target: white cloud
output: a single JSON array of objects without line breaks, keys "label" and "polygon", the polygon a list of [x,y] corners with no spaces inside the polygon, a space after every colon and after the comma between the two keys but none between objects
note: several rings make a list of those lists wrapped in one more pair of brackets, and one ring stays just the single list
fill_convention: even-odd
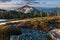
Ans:
[{"label": "white cloud", "polygon": [[[26,4],[24,3],[20,3],[22,4],[10,2],[1,2],[0,5],[0,9],[15,9],[24,5]],[[38,3],[34,4],[34,3],[30,5],[30,4],[27,5],[38,7],[38,6],[41,7],[60,7],[60,3],[55,3],[45,2],[42,2]]]},{"label": "white cloud", "polygon": [[0,2],[8,2],[12,0],[10,0],[0,0]]},{"label": "white cloud", "polygon": [[0,3],[0,9],[12,9],[20,7],[21,6],[17,3],[10,2],[6,2],[2,3],[4,2]]}]

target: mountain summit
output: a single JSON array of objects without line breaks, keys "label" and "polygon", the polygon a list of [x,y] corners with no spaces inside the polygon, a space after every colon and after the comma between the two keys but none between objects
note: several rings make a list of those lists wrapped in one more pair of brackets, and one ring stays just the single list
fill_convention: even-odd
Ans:
[{"label": "mountain summit", "polygon": [[31,6],[26,5],[20,8],[18,8],[18,11],[21,12],[26,13],[30,13],[30,12],[35,10],[35,8]]}]

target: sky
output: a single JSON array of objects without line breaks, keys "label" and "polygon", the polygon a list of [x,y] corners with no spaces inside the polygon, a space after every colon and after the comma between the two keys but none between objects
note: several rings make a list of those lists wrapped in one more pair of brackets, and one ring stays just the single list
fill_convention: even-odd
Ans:
[{"label": "sky", "polygon": [[37,7],[60,7],[60,0],[0,0],[0,8],[4,8],[2,9],[7,8],[19,7],[23,5],[27,5],[25,4]]}]

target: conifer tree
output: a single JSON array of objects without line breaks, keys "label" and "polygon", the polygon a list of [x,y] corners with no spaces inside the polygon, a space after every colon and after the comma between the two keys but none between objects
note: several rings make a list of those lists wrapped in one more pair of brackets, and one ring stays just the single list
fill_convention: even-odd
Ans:
[{"label": "conifer tree", "polygon": [[48,11],[47,13],[47,17],[51,16],[50,15]]},{"label": "conifer tree", "polygon": [[37,12],[35,10],[34,12],[34,17],[36,17],[37,16]]},{"label": "conifer tree", "polygon": [[43,11],[40,11],[40,17],[44,16],[43,15]]},{"label": "conifer tree", "polygon": [[58,12],[58,16],[60,16],[60,9]]},{"label": "conifer tree", "polygon": [[56,9],[54,9],[54,16],[56,16]]}]

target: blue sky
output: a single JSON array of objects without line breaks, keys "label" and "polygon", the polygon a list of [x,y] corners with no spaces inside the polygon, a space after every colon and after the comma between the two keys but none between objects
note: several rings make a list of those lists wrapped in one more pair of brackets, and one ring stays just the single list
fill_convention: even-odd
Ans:
[{"label": "blue sky", "polygon": [[[23,2],[24,4],[28,2],[29,3],[34,2],[32,3],[37,2],[39,3],[43,3],[47,4],[45,3],[50,4],[55,4],[60,6],[59,3],[60,5],[60,0],[11,0],[10,2],[16,3],[20,3]],[[37,3],[35,3],[35,4],[36,4]]]},{"label": "blue sky", "polygon": [[60,2],[60,0],[0,0],[0,1],[5,2],[16,2],[27,1],[33,1],[44,2],[54,2],[52,3],[56,2]]},{"label": "blue sky", "polygon": [[[60,2],[60,0],[35,0],[33,1],[43,2]],[[12,0],[13,2],[17,2],[26,1],[31,1],[33,0]]]},{"label": "blue sky", "polygon": [[46,7],[60,7],[60,0],[0,0],[0,8],[9,8],[16,7],[20,7],[22,5],[26,5],[27,4],[33,6]]}]

